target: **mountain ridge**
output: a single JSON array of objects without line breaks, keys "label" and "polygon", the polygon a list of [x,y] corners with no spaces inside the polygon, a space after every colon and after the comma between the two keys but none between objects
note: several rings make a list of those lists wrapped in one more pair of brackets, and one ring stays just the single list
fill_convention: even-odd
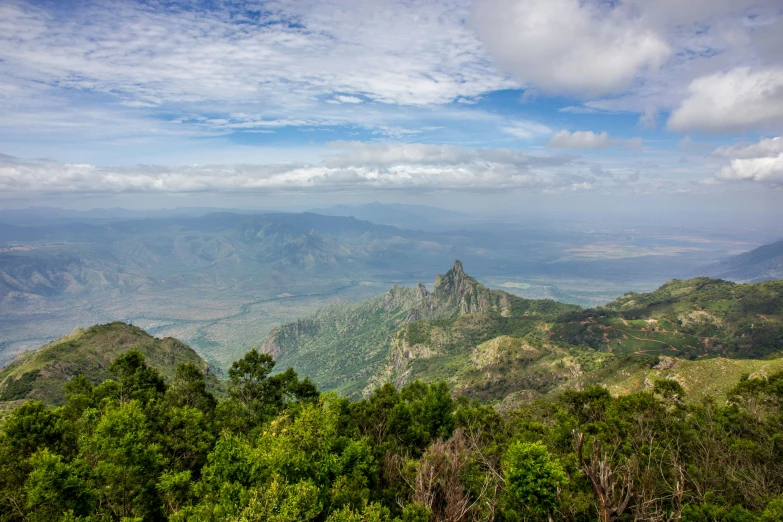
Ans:
[{"label": "mountain ridge", "polygon": [[133,349],[140,350],[150,365],[160,371],[164,378],[172,379],[178,363],[193,363],[206,374],[208,387],[221,394],[223,387],[205,361],[190,347],[178,340],[170,337],[159,339],[151,336],[138,327],[118,322],[90,327],[86,330],[78,328],[71,333],[41,347],[37,350],[22,354],[0,371],[0,402],[10,402],[28,400],[40,400],[49,405],[61,405],[65,400],[64,385],[77,375],[84,375],[95,385],[109,378],[108,367],[119,355]]},{"label": "mountain ridge", "polygon": [[783,240],[761,246],[751,251],[736,255],[726,260],[707,267],[706,273],[714,277],[741,282],[759,282],[783,278]]},{"label": "mountain ridge", "polygon": [[[579,387],[599,383],[612,383],[620,389],[638,390],[653,371],[659,357],[683,362],[679,365],[690,368],[688,360],[716,359],[706,368],[729,368],[735,378],[739,367],[752,373],[764,365],[759,360],[778,361],[783,340],[783,280],[746,285],[703,277],[687,280],[670,280],[648,294],[629,293],[601,307],[586,309],[549,300],[530,300],[487,288],[465,273],[462,263],[457,260],[446,274],[437,276],[431,293],[420,283],[414,288],[393,288],[382,299],[349,305],[352,315],[345,315],[341,308],[332,308],[318,319],[342,325],[331,329],[316,325],[309,318],[275,329],[261,346],[278,357],[282,366],[292,365],[300,374],[310,376],[323,387],[351,396],[367,395],[386,381],[401,386],[418,379],[431,383],[444,378],[457,394],[493,401],[521,393],[531,397],[542,396],[573,386]],[[393,311],[376,306],[397,293],[406,296]],[[369,343],[372,362],[358,371],[340,361],[365,361]],[[621,379],[618,375],[639,377],[638,382]],[[340,378],[348,386],[332,386]],[[745,362],[720,363],[721,358]],[[383,329],[371,330],[380,319]],[[363,322],[355,317],[372,317]]]},{"label": "mountain ridge", "polygon": [[[260,345],[261,351],[276,355],[280,367],[291,366],[301,374],[309,376],[324,390],[332,389],[350,395],[369,392],[367,387],[389,372],[389,365],[397,366],[389,351],[390,344],[401,327],[429,320],[451,320],[461,316],[488,314],[506,319],[515,315],[528,317],[528,322],[536,322],[539,308],[562,307],[562,311],[579,310],[578,306],[561,304],[550,300],[529,300],[498,290],[488,289],[466,273],[461,262],[457,259],[446,274],[437,276],[431,293],[420,281],[415,288],[393,287],[383,296],[348,305],[334,305],[306,318],[275,328]],[[360,369],[354,364],[340,364],[341,357],[354,350],[353,356],[365,363]],[[338,379],[334,370],[347,371]]]}]

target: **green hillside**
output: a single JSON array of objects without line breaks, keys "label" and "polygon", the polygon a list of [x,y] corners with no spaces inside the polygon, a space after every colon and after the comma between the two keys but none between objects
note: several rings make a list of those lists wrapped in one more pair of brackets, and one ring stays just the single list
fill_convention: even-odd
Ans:
[{"label": "green hillside", "polygon": [[329,306],[310,316],[275,328],[260,347],[262,351],[273,354],[276,358],[278,368],[294,367],[298,372],[311,378],[323,389],[335,390],[347,395],[357,392],[384,360],[388,352],[388,342],[399,325],[405,321],[409,313],[424,296],[419,290],[393,286],[387,294],[358,303],[343,304]]},{"label": "green hillside", "polygon": [[[393,341],[409,335],[423,335],[424,330],[460,332],[447,349],[453,351],[464,345],[474,345],[500,335],[523,335],[533,330],[540,321],[551,320],[564,313],[578,311],[579,307],[548,300],[529,300],[501,291],[488,289],[466,274],[460,261],[455,261],[453,267],[444,275],[437,276],[431,294],[421,283],[415,288],[393,287],[386,295],[355,304],[330,306],[309,317],[282,326],[273,330],[261,346],[262,351],[275,355],[279,368],[293,367],[296,371],[311,378],[324,390],[334,390],[349,396],[368,391],[377,384],[394,379],[395,357],[390,356],[389,348]],[[463,330],[461,325],[472,325]]]},{"label": "green hillside", "polygon": [[783,368],[776,355],[783,347],[783,280],[746,285],[705,278],[669,281],[654,292],[643,294],[629,293],[601,308],[585,309],[548,300],[530,300],[487,288],[465,273],[459,260],[447,274],[437,277],[431,294],[421,284],[415,289],[394,287],[386,295],[360,303],[329,307],[310,317],[275,329],[263,344],[262,349],[276,356],[279,368],[292,366],[301,374],[311,377],[323,388],[349,396],[366,395],[387,381],[400,386],[418,379],[427,382],[446,381],[455,394],[490,402],[552,397],[566,389],[579,389],[595,384],[605,385],[618,395],[640,390],[659,377],[679,380],[692,399],[723,395],[741,376]]},{"label": "green hillside", "polygon": [[207,385],[219,393],[223,385],[209,372],[207,363],[191,348],[177,339],[171,338],[158,339],[149,335],[140,328],[122,323],[117,322],[91,327],[85,331],[78,328],[71,334],[46,345],[35,351],[25,353],[0,372],[0,401],[7,403],[35,399],[50,405],[59,405],[65,401],[64,392],[65,383],[81,373],[96,385],[110,377],[108,367],[119,355],[132,349],[141,351],[150,365],[159,370],[165,378],[171,379],[179,363],[193,363],[207,373]]},{"label": "green hillside", "polygon": [[743,376],[768,374],[783,369],[783,359],[775,357],[783,347],[783,281],[744,285],[704,278],[685,281],[671,281],[649,294],[627,294],[603,307],[585,310],[566,310],[553,303],[532,303],[526,315],[505,317],[489,313],[475,313],[447,319],[419,321],[402,326],[391,341],[387,365],[376,375],[368,389],[388,380],[400,385],[419,379],[429,383],[444,379],[457,394],[488,401],[503,400],[513,403],[538,397],[553,398],[565,389],[580,389],[596,384],[607,386],[615,395],[645,390],[656,378],[676,379],[688,393],[688,400],[698,400],[707,396],[720,397]]},{"label": "green hillside", "polygon": [[667,355],[693,359],[716,356],[731,358],[759,358],[783,350],[783,280],[751,284],[739,284],[706,278],[687,280],[671,280],[653,292],[645,294],[628,293],[603,307],[582,311],[562,318],[551,327],[550,338],[571,344],[581,344],[615,353],[630,353],[640,355]]}]

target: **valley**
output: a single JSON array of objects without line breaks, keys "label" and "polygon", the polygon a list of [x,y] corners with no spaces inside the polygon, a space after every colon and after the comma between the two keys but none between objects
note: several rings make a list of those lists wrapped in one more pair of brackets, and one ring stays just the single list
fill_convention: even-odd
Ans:
[{"label": "valley", "polygon": [[[327,305],[353,303],[384,294],[391,285],[413,286],[460,258],[486,286],[528,298],[554,300],[589,307],[603,304],[628,291],[650,291],[672,277],[688,277],[732,252],[743,251],[776,235],[776,227],[750,231],[744,227],[690,230],[668,225],[643,225],[632,230],[609,223],[585,223],[571,218],[545,222],[535,219],[515,224],[481,220],[468,215],[423,207],[373,205],[322,210],[330,214],[209,212],[208,208],[144,214],[114,211],[80,213],[50,210],[4,211],[5,225],[0,225],[0,365],[22,352],[38,347],[79,326],[118,321],[133,323],[158,336],[172,336],[187,342],[213,365],[225,369],[232,361],[265,338],[274,327],[314,313]],[[387,220],[390,224],[375,223],[340,214],[352,213],[362,217]],[[421,225],[423,229],[398,229],[395,225]]]}]

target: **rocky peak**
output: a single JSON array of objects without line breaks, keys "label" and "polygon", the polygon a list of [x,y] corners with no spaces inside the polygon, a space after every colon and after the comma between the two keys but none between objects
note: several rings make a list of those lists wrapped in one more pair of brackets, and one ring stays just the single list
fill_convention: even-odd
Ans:
[{"label": "rocky peak", "polygon": [[416,295],[417,301],[421,301],[429,295],[429,293],[426,288],[421,281],[417,283],[416,291]]},{"label": "rocky peak", "polygon": [[476,280],[466,274],[462,264],[459,260],[456,259],[451,269],[444,275],[438,275],[435,281],[435,293],[440,295],[451,294],[461,297],[467,286],[472,286],[477,284]]},{"label": "rocky peak", "polygon": [[494,293],[482,285],[475,279],[466,273],[461,262],[457,259],[450,270],[444,275],[437,275],[433,296],[439,304],[435,306],[442,307],[447,306],[456,308],[460,314],[495,311],[502,313],[507,313],[508,301],[506,294],[502,292]]}]

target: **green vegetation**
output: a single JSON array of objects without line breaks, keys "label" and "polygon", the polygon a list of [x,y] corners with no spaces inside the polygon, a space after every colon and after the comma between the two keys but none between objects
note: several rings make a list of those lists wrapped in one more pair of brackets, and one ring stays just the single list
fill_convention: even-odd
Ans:
[{"label": "green vegetation", "polygon": [[118,322],[95,326],[85,331],[78,329],[71,334],[42,347],[37,351],[26,353],[0,372],[0,401],[15,401],[27,399],[37,399],[48,405],[62,405],[65,401],[65,387],[76,375],[81,375],[96,385],[109,378],[109,366],[121,354],[134,348],[143,354],[151,366],[157,369],[166,378],[173,378],[177,366],[182,363],[191,363],[207,374],[207,381],[213,392],[221,396],[223,386],[213,374],[209,372],[207,363],[185,344],[174,338],[156,339],[139,328]]},{"label": "green vegetation", "polygon": [[285,325],[272,333],[261,349],[276,355],[278,362],[314,379],[321,388],[356,398],[389,381],[399,386],[415,380],[447,382],[455,394],[490,402],[503,400],[503,409],[539,396],[550,399],[567,389],[580,389],[597,384],[607,385],[617,395],[646,389],[654,379],[674,379],[687,389],[689,400],[721,396],[744,374],[767,375],[783,369],[783,359],[778,356],[783,345],[783,281],[744,285],[704,278],[669,282],[651,294],[627,294],[602,308],[583,309],[549,300],[529,300],[483,287],[456,263],[445,276],[438,276],[431,295],[421,286],[415,289],[393,288],[386,296],[355,304],[330,307],[309,318]]},{"label": "green vegetation", "polygon": [[[491,407],[453,396],[445,383],[413,382],[399,389],[388,383],[356,401],[320,393],[309,379],[300,379],[292,369],[276,373],[271,356],[252,351],[231,366],[228,396],[220,401],[211,394],[202,369],[190,362],[179,363],[170,379],[148,364],[140,349],[120,353],[108,367],[108,379],[96,385],[80,374],[66,384],[64,404],[52,408],[31,399],[10,413],[0,427],[0,521],[272,521],[375,522],[502,521],[673,521],[776,522],[783,518],[783,454],[779,450],[783,416],[783,372],[739,379],[722,399],[688,403],[686,390],[674,380],[656,379],[648,389],[617,397],[601,386],[562,392],[549,401],[535,400],[501,414]],[[530,346],[509,337],[500,343],[524,354],[545,346]],[[485,348],[479,364],[493,364],[497,354]]]},{"label": "green vegetation", "polygon": [[0,374],[0,412],[0,521],[266,520],[410,522],[471,521],[595,521],[769,522],[783,520],[783,357],[783,281],[744,285],[704,278],[669,282],[650,294],[628,294],[603,307],[585,310],[548,300],[528,300],[482,287],[456,263],[446,275],[437,277],[434,289],[393,287],[386,295],[361,303],[328,307],[314,316],[278,328],[262,345],[231,365],[227,383],[220,383],[194,351],[174,338],[158,339],[121,322],[80,330],[19,359]]},{"label": "green vegetation", "polygon": [[433,292],[429,293],[422,284],[412,289],[393,287],[386,295],[355,304],[330,306],[309,317],[282,326],[273,330],[261,346],[261,350],[275,355],[280,367],[291,366],[298,372],[313,379],[322,389],[353,397],[357,397],[388,380],[396,380],[393,374],[394,359],[388,348],[403,338],[407,344],[426,344],[433,333],[454,333],[446,344],[431,348],[436,352],[458,353],[499,335],[524,336],[534,331],[541,321],[553,319],[562,314],[579,310],[577,306],[559,303],[551,300],[528,300],[500,291],[487,289],[465,273],[460,262],[456,261],[450,270],[436,279]]},{"label": "green vegetation", "polygon": [[359,303],[335,305],[326,308],[309,317],[284,325],[273,330],[261,347],[262,351],[274,354],[280,367],[290,366],[300,373],[313,379],[322,389],[333,390],[345,395],[354,395],[360,392],[369,377],[373,375],[384,361],[388,353],[388,343],[400,323],[405,320],[409,312],[417,303],[418,295],[415,289],[394,287],[385,295]]},{"label": "green vegetation", "polygon": [[550,338],[573,344],[581,344],[615,353],[629,353],[641,355],[667,355],[693,359],[718,355],[730,358],[760,358],[779,352],[783,346],[783,280],[752,284],[740,284],[704,278],[683,281],[673,280],[649,294],[627,294],[603,307],[578,312],[561,317],[551,328]]}]

